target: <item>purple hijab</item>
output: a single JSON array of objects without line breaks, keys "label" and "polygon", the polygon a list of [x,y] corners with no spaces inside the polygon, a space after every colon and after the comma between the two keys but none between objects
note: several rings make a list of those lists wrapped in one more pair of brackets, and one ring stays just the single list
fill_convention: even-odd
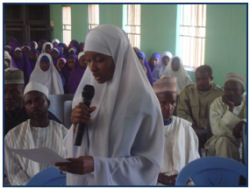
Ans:
[{"label": "purple hijab", "polygon": [[[63,86],[65,88],[66,81],[65,77],[63,73],[63,68],[65,67],[66,63],[66,59],[62,57],[60,58],[58,58],[56,65],[57,71],[58,71],[60,75],[62,80]],[[59,61],[62,60],[63,60],[64,64],[64,66],[61,70],[59,67]],[[64,90],[65,92],[65,89]]]},{"label": "purple hijab", "polygon": [[[72,71],[74,68],[71,69],[68,65],[68,61],[63,68],[62,71],[62,72],[64,76],[66,84],[64,85],[66,85],[65,88],[65,93],[68,93],[67,88],[67,84],[69,80],[70,75]],[[75,60],[75,65],[77,62],[77,56],[75,55],[70,55],[67,59],[67,60],[71,58]]]},{"label": "purple hijab", "polygon": [[152,73],[156,65],[151,65],[150,62],[153,57],[154,57],[159,60],[157,61],[160,63],[161,56],[160,53],[154,52],[156,53],[153,53],[149,60],[149,65]]},{"label": "purple hijab", "polygon": [[85,68],[81,67],[79,63],[77,62],[76,62],[74,67],[71,73],[70,74],[69,79],[66,86],[67,90],[66,91],[71,94],[74,94],[77,89],[78,86],[85,71]]},{"label": "purple hijab", "polygon": [[[35,66],[37,59],[30,59],[29,55],[28,57],[27,55],[25,58],[26,61],[24,62],[26,62],[25,67],[25,71],[23,72],[26,72],[27,76],[26,76],[29,80],[30,75],[32,72]],[[33,53],[37,55],[38,58],[39,54],[39,51],[35,49],[31,49],[30,52],[31,53]]]},{"label": "purple hijab", "polygon": [[147,70],[147,75],[149,82],[150,80],[151,85],[153,85],[153,82],[152,73],[148,63],[146,59],[146,57],[144,53],[145,52],[139,51],[136,52],[136,53],[138,57],[142,58],[143,59],[143,63]]},{"label": "purple hijab", "polygon": [[60,55],[56,58],[52,57],[54,65],[56,65],[58,60],[59,60],[59,59],[64,57],[60,47],[54,47],[53,46],[52,51],[55,49],[59,54]]}]

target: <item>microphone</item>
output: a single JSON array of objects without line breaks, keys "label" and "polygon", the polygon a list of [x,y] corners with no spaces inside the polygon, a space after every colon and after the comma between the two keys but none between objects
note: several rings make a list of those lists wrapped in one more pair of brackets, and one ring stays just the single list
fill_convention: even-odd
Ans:
[{"label": "microphone", "polygon": [[[82,96],[83,102],[86,106],[90,107],[91,101],[94,95],[95,91],[94,87],[91,85],[85,85],[84,89],[83,87]],[[82,142],[83,133],[85,125],[86,124],[78,123],[76,127],[76,131],[75,129],[76,133],[77,131],[74,145],[76,146],[80,146]]]}]

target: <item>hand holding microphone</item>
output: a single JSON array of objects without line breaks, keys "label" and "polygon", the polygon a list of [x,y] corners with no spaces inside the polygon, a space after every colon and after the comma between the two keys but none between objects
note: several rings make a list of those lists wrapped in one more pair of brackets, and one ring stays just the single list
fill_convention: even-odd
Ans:
[{"label": "hand holding microphone", "polygon": [[75,144],[76,146],[80,146],[81,145],[84,128],[89,122],[91,117],[90,114],[97,108],[95,107],[89,107],[92,99],[94,95],[94,87],[90,85],[86,85],[83,90],[82,94],[83,102],[78,104],[72,111],[71,118],[72,122],[74,126],[75,138]]}]

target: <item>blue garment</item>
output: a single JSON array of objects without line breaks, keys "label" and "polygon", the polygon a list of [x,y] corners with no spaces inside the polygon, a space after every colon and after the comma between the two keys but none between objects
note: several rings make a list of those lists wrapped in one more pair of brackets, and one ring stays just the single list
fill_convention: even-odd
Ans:
[{"label": "blue garment", "polygon": [[168,126],[172,123],[172,119],[168,119],[170,120],[164,120],[164,126]]},{"label": "blue garment", "polygon": [[147,75],[148,79],[152,86],[153,84],[153,79],[151,70],[147,61],[146,58],[145,54],[141,51],[137,51],[136,53],[138,57],[142,58],[143,59],[143,63],[147,70]]}]

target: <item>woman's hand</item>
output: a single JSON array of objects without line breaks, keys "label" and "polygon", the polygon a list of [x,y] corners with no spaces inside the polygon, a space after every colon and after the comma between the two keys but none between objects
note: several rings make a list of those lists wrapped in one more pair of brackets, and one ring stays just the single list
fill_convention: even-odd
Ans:
[{"label": "woman's hand", "polygon": [[79,103],[79,104],[74,107],[76,108],[73,108],[71,115],[71,120],[74,126],[78,123],[87,124],[89,123],[91,116],[90,114],[97,108],[95,107],[94,106],[89,108],[90,107],[88,107],[83,103]]},{"label": "woman's hand", "polygon": [[92,156],[81,156],[77,158],[68,158],[67,160],[71,161],[69,162],[59,162],[55,163],[55,167],[56,166],[62,171],[63,171],[75,174],[79,174],[81,175],[89,173],[94,171],[94,160]]}]

